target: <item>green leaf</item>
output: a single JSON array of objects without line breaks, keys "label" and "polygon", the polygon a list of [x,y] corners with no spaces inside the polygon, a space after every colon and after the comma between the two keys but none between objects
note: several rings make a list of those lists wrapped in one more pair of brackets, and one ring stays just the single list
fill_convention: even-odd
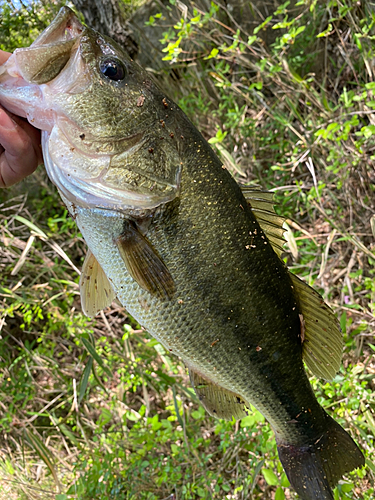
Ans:
[{"label": "green leaf", "polygon": [[153,26],[155,23],[155,18],[154,16],[150,16],[149,19],[149,21],[144,23],[146,24],[145,25],[149,26]]},{"label": "green leaf", "polygon": [[374,472],[375,474],[375,465],[370,459],[366,458],[366,466],[370,468],[372,472]]},{"label": "green leaf", "polygon": [[202,416],[202,415],[198,410],[197,412],[196,410],[192,412],[191,415],[195,420],[196,418],[196,420],[201,418]]},{"label": "green leaf", "polygon": [[352,483],[343,483],[342,485],[341,483],[341,488],[342,492],[347,493],[353,490],[354,486],[354,484]]},{"label": "green leaf", "polygon": [[270,16],[266,18],[264,22],[255,28],[253,32],[255,36],[260,30],[261,30],[265,28],[267,24],[271,21],[273,16]]},{"label": "green leaf", "polygon": [[255,417],[254,415],[250,415],[245,417],[241,420],[241,425],[240,423],[241,428],[248,427],[252,427],[255,423]]},{"label": "green leaf", "polygon": [[283,489],[280,487],[278,487],[275,493],[275,500],[285,500],[285,495]]},{"label": "green leaf", "polygon": [[15,470],[12,464],[9,460],[5,460],[5,462],[3,462],[3,465],[5,466],[7,474],[13,475],[15,474]]},{"label": "green leaf", "polygon": [[279,484],[279,480],[275,474],[271,469],[264,469],[263,468],[262,473],[268,485],[275,486]]},{"label": "green leaf", "polygon": [[215,58],[219,52],[220,51],[216,48],[213,48],[211,51],[211,52],[208,56],[204,57],[204,60],[209,60],[207,59]]},{"label": "green leaf", "polygon": [[258,475],[264,464],[264,459],[260,461],[259,461],[256,467],[255,468],[252,479],[252,483],[251,487],[250,494],[251,495],[257,483],[257,479]]},{"label": "green leaf", "polygon": [[260,91],[261,89],[262,91],[263,86],[263,82],[259,81],[261,82],[255,82],[250,85],[249,88],[251,90],[255,88],[255,89]]},{"label": "green leaf", "polygon": [[97,421],[97,424],[102,427],[103,427],[109,423],[113,418],[111,411],[106,408],[103,408],[99,417]]},{"label": "green leaf", "polygon": [[290,487],[290,483],[287,477],[285,472],[283,472],[281,476],[281,478],[280,482],[281,486],[286,487]]},{"label": "green leaf", "polygon": [[301,26],[298,28],[297,29],[294,34],[294,38],[295,37],[299,34],[303,32],[305,30],[306,26]]},{"label": "green leaf", "polygon": [[172,453],[177,454],[179,452],[180,448],[180,447],[173,443],[172,442],[171,447]]},{"label": "green leaf", "polygon": [[283,14],[286,14],[288,10],[287,9],[287,8],[290,3],[290,1],[288,0],[286,2],[278,6],[277,10],[274,13],[275,16]]},{"label": "green leaf", "polygon": [[159,430],[162,426],[162,424],[163,423],[159,422],[159,417],[157,414],[153,416],[150,422],[150,418],[148,421],[152,426],[152,430],[155,431]]},{"label": "green leaf", "polygon": [[369,125],[361,128],[361,132],[363,136],[367,139],[374,135],[375,133],[375,125]]},{"label": "green leaf", "polygon": [[249,36],[248,39],[247,44],[250,45],[251,45],[257,40],[257,36],[255,35],[251,35],[253,36]]},{"label": "green leaf", "polygon": [[257,423],[261,423],[265,422],[265,417],[257,410],[255,410],[254,414],[255,420]]},{"label": "green leaf", "polygon": [[58,427],[63,434],[68,437],[73,444],[78,447],[79,445],[79,443],[76,437],[69,429],[65,424],[61,423],[59,423],[55,416],[56,424],[54,425],[58,426]]},{"label": "green leaf", "polygon": [[330,35],[333,31],[332,30],[333,27],[331,23],[330,22],[326,30],[323,31],[316,36],[318,38],[322,37],[326,37]]},{"label": "green leaf", "polygon": [[343,333],[345,334],[346,332],[347,316],[345,311],[344,311],[341,316],[340,319],[340,326]]}]

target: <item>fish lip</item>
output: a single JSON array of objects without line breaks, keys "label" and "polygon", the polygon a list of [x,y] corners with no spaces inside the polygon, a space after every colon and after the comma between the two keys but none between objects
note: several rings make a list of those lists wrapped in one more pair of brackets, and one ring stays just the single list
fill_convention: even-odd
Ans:
[{"label": "fish lip", "polygon": [[59,71],[55,74],[52,73],[50,78],[45,80],[39,78],[39,74],[38,61],[36,65],[30,64],[30,60],[39,61],[42,69],[44,57],[40,54],[47,54],[46,63],[50,54],[51,61],[59,61],[60,57],[61,70],[67,64],[72,55],[79,47],[81,38],[86,29],[71,9],[67,7],[62,7],[53,21],[39,36],[29,47],[17,48],[9,59],[1,66],[0,73],[11,77],[20,79],[20,86],[23,85],[21,79],[28,85],[33,84],[41,85],[50,81],[54,80]]},{"label": "fish lip", "polygon": [[39,36],[32,44],[33,47],[48,45],[65,41],[80,37],[85,29],[83,25],[79,20],[76,14],[67,6],[62,7],[53,21]]}]

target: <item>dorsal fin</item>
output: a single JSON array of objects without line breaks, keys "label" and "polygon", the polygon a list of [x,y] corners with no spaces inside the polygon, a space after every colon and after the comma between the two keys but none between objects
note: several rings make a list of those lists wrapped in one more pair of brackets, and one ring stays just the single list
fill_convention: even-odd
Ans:
[{"label": "dorsal fin", "polygon": [[244,401],[241,396],[221,387],[195,371],[191,369],[189,369],[190,380],[201,403],[208,412],[214,417],[228,420],[232,420],[232,417],[239,419],[243,418],[249,415],[250,411],[249,404]]},{"label": "dorsal fin", "polygon": [[[313,374],[328,380],[332,379],[339,369],[342,357],[343,341],[338,321],[333,312],[316,291],[297,277],[289,272],[303,319],[302,327],[304,336],[302,348],[302,353],[304,361]],[[258,188],[242,188],[243,194],[259,224],[269,240],[275,252],[281,257],[284,242],[283,235],[284,231],[283,224],[285,220],[282,216],[277,215],[273,207],[274,203],[272,192],[264,191]]]},{"label": "dorsal fin", "polygon": [[339,369],[341,362],[343,346],[343,340],[338,320],[331,309],[320,295],[320,294],[292,273],[289,273],[296,293],[295,294],[299,303],[301,312],[303,316],[305,332],[302,347],[302,355],[306,364],[313,374],[319,377],[329,380],[335,376]]},{"label": "dorsal fin", "polygon": [[252,188],[244,187],[246,188],[242,188],[242,192],[259,224],[266,235],[274,250],[279,257],[284,252],[283,245],[285,241],[283,234],[285,231],[283,225],[285,218],[276,214],[274,207],[274,196],[272,192],[266,191],[262,191],[261,189],[252,187]]},{"label": "dorsal fin", "polygon": [[93,318],[99,312],[103,309],[111,305],[116,295],[109,281],[102,268],[91,251],[88,249],[83,266],[79,282],[81,299],[81,304],[83,312],[86,316]]}]

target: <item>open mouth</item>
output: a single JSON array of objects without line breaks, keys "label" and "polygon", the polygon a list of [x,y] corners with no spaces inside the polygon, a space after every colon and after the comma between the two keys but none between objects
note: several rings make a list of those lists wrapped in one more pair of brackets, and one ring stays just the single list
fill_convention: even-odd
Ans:
[{"label": "open mouth", "polygon": [[62,42],[74,39],[80,36],[83,30],[83,26],[73,11],[67,7],[62,7],[54,20],[41,34],[33,43],[31,47],[34,47],[53,44],[57,42]]},{"label": "open mouth", "polygon": [[38,37],[30,47],[17,49],[14,54],[16,61],[19,74],[13,76],[21,76],[27,83],[41,84],[49,82],[57,76],[68,62],[73,48],[78,42],[84,28],[72,10],[64,6],[59,12],[57,16],[50,26]]}]

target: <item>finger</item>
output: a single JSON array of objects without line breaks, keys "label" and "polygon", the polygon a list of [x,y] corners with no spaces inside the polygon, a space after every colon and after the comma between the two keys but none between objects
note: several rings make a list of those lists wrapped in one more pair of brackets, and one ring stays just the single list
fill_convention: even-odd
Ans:
[{"label": "finger", "polygon": [[37,130],[32,128],[32,136],[29,135],[25,129],[28,124],[24,123],[22,127],[9,117],[6,112],[0,108],[0,143],[5,150],[0,157],[0,187],[8,187],[18,182],[28,175],[35,171],[41,159],[41,154],[39,149],[40,139]]},{"label": "finger", "polygon": [[11,53],[3,51],[0,50],[0,64],[2,64],[10,57]]},{"label": "finger", "polygon": [[[33,146],[37,156],[38,161],[38,165],[43,163],[43,158],[41,146],[41,131],[30,124],[26,119],[16,115],[8,111],[1,108],[0,104],[0,113],[3,110],[11,119],[17,125],[30,137]],[[1,145],[1,138],[0,143]]]}]

